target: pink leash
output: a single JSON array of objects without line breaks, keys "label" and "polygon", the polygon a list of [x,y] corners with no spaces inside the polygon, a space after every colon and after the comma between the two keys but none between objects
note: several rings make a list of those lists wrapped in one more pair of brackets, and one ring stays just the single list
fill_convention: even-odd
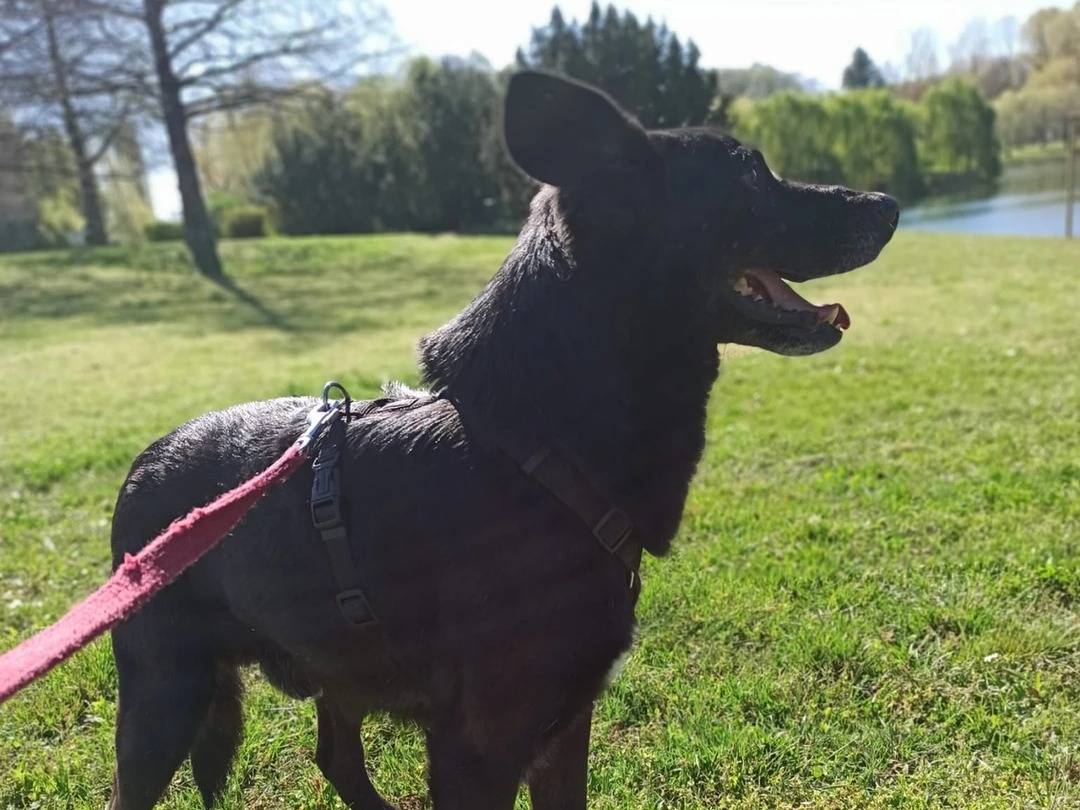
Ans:
[{"label": "pink leash", "polygon": [[310,444],[325,427],[342,415],[341,402],[328,403],[325,397],[329,383],[324,391],[324,405],[309,414],[309,429],[263,472],[223,494],[207,505],[195,509],[178,519],[135,555],[126,555],[123,562],[103,585],[71,609],[59,620],[0,657],[0,704],[139,609],[154,595],[173,581],[224,538],[261,496],[271,488],[285,481],[306,461]]}]

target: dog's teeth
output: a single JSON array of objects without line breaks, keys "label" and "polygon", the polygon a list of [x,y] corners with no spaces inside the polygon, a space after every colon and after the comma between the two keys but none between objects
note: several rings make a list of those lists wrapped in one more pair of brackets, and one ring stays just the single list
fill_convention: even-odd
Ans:
[{"label": "dog's teeth", "polygon": [[753,291],[744,277],[742,277],[734,284],[734,290],[741,295],[746,296],[751,295]]}]

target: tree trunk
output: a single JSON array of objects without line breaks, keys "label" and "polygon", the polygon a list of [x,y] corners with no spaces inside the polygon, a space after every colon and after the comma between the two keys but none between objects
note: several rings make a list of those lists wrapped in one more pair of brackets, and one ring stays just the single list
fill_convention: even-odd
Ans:
[{"label": "tree trunk", "polygon": [[144,0],[144,18],[150,36],[161,97],[162,112],[168,136],[181,198],[185,240],[199,271],[211,279],[221,280],[224,275],[217,248],[213,225],[208,213],[202,194],[196,165],[187,131],[187,116],[181,97],[181,85],[173,70],[162,19],[163,11],[163,0]]},{"label": "tree trunk", "polygon": [[42,2],[41,7],[46,32],[49,56],[57,97],[61,107],[64,127],[77,170],[80,189],[80,200],[84,218],[85,240],[88,245],[103,245],[107,243],[105,222],[97,179],[93,163],[87,154],[86,139],[79,122],[78,116],[73,104],[67,80],[66,67],[62,60],[57,39],[52,11],[48,2]]}]

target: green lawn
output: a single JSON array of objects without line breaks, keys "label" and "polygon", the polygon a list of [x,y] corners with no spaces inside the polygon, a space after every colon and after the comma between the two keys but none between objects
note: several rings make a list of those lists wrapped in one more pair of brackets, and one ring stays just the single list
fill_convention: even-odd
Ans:
[{"label": "green lawn", "polygon": [[[594,735],[590,789],[593,808],[840,807],[1080,807],[1080,381],[1080,242],[900,235],[878,264],[847,277],[807,285],[811,298],[844,301],[855,323],[840,347],[813,358],[784,358],[729,347],[710,411],[709,444],[672,556],[646,563],[638,645],[625,672],[601,703]],[[55,617],[107,575],[109,511],[131,460],[148,442],[191,416],[238,401],[316,390],[330,376],[367,395],[387,377],[415,381],[413,342],[461,306],[496,268],[511,241],[503,238],[389,237],[232,242],[223,251],[239,292],[222,291],[192,275],[177,246],[0,257],[0,647],[6,648]],[[98,643],[0,709],[0,808],[103,807],[111,778],[115,680],[107,643]],[[245,742],[228,788],[227,808],[335,807],[314,763],[314,712],[271,691],[251,675]],[[426,807],[422,750],[417,732],[377,717],[365,728],[376,785],[409,808]],[[171,809],[201,806],[185,769],[163,803]]]}]

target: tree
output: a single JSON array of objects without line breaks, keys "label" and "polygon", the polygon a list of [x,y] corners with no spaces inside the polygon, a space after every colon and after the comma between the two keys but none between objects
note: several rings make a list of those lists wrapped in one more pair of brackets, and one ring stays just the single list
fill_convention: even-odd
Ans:
[{"label": "tree", "polygon": [[519,67],[553,70],[599,86],[630,110],[648,127],[669,127],[700,124],[707,120],[717,88],[716,73],[700,67],[700,52],[692,40],[683,42],[663,25],[658,25],[649,17],[643,25],[631,11],[621,13],[611,4],[604,10],[594,1],[585,23],[567,22],[557,6],[553,11],[548,25],[534,29],[528,53],[519,50],[517,60]]},{"label": "tree", "polygon": [[0,20],[0,96],[19,113],[22,124],[63,130],[77,176],[86,243],[97,245],[107,242],[106,220],[96,168],[127,121],[135,103],[131,93],[117,92],[111,77],[121,67],[122,57],[104,36],[103,12],[92,3],[73,0],[6,0]]},{"label": "tree", "polygon": [[38,246],[36,202],[32,198],[25,173],[8,168],[22,165],[26,158],[27,147],[24,136],[7,115],[0,114],[0,251],[28,249]]},{"label": "tree", "polygon": [[924,190],[917,148],[917,118],[912,104],[899,101],[886,89],[872,89],[836,94],[825,101],[831,145],[839,163],[840,174],[844,183],[856,188],[886,191],[905,200],[915,199]]},{"label": "tree", "polygon": [[1026,75],[1026,60],[1020,58],[1016,52],[1019,28],[1015,18],[1005,17],[991,24],[986,19],[978,18],[969,22],[951,48],[952,59],[951,74],[965,76],[975,84],[986,98],[993,99],[1007,90],[1019,87],[1023,82]]},{"label": "tree", "polygon": [[974,174],[988,180],[997,176],[1001,170],[1000,143],[995,132],[995,112],[971,83],[959,78],[951,78],[931,88],[922,99],[923,118],[921,138],[921,150],[924,164],[934,171],[956,172]]},{"label": "tree", "polygon": [[436,62],[426,59],[415,60],[409,67],[404,89],[406,104],[417,133],[417,146],[428,210],[421,227],[425,230],[473,230],[491,221],[493,208],[500,200],[495,163],[497,151],[488,147],[500,145],[498,126],[501,96],[488,65],[480,60],[447,59]]},{"label": "tree", "polygon": [[306,98],[295,120],[275,131],[269,157],[255,176],[254,183],[264,197],[274,204],[278,212],[281,230],[286,234],[343,233],[372,231],[375,215],[372,207],[378,200],[375,184],[365,166],[364,135],[360,120],[336,94],[328,92]]},{"label": "tree", "polygon": [[912,33],[909,50],[904,63],[905,77],[908,81],[919,82],[925,82],[939,75],[940,71],[939,54],[939,46],[934,30],[924,27],[916,30]]},{"label": "tree", "polygon": [[822,99],[802,93],[783,92],[771,96],[754,104],[747,114],[740,115],[736,133],[739,138],[757,147],[764,153],[772,168],[779,173],[801,181],[816,182],[836,182],[842,179],[840,164],[834,152],[828,112]]},{"label": "tree", "polygon": [[81,0],[106,13],[118,27],[138,26],[149,47],[132,54],[116,82],[140,90],[152,101],[164,123],[181,198],[185,240],[201,273],[219,280],[223,275],[213,224],[204,198],[190,135],[191,124],[204,116],[278,102],[349,73],[360,61],[375,54],[363,47],[385,31],[385,16],[363,0],[344,0],[340,2],[255,0]]},{"label": "tree", "polygon": [[1080,112],[1080,58],[1058,57],[1044,64],[1042,68],[1031,74],[1022,88],[1005,92],[995,102],[998,119],[998,129],[1004,142],[1010,147],[1030,143],[1042,143],[1063,138],[1065,119]]},{"label": "tree", "polygon": [[842,85],[844,89],[852,89],[882,87],[885,83],[883,76],[878,68],[871,59],[865,50],[860,47],[854,51],[851,64],[844,70],[842,78]]},{"label": "tree", "polygon": [[1080,58],[1080,2],[1070,9],[1045,8],[1034,13],[1023,26],[1022,35],[1035,68],[1041,69],[1054,59],[1066,57],[1071,58]]},{"label": "tree", "polygon": [[436,231],[494,228],[518,213],[523,181],[504,156],[498,117],[504,92],[486,62],[478,58],[433,60],[422,58],[410,62],[402,79],[378,78],[364,80],[346,94],[329,93],[308,103],[276,130],[268,159],[255,177],[260,194],[278,210],[282,231],[289,233],[359,232],[389,229]]}]

